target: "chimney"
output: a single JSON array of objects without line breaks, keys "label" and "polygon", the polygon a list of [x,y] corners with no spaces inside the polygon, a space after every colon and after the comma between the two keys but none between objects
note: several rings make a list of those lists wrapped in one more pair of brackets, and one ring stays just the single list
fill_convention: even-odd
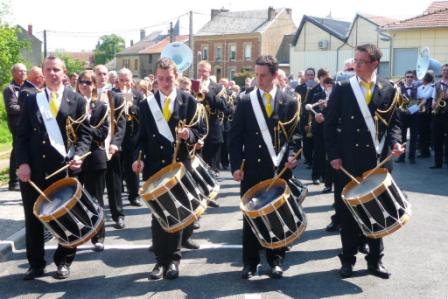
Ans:
[{"label": "chimney", "polygon": [[29,24],[28,27],[28,35],[31,36],[33,35],[33,28],[32,24]]},{"label": "chimney", "polygon": [[140,31],[140,41],[142,41],[146,35],[145,31],[146,30],[142,29]]},{"label": "chimney", "polygon": [[268,21],[272,20],[273,19],[275,15],[275,11],[273,7],[271,6],[269,6],[268,9]]},{"label": "chimney", "polygon": [[130,40],[130,46],[133,46],[134,42],[133,44],[133,40]]},{"label": "chimney", "polygon": [[211,20],[213,20],[215,16],[219,14],[221,11],[220,9],[211,9]]}]

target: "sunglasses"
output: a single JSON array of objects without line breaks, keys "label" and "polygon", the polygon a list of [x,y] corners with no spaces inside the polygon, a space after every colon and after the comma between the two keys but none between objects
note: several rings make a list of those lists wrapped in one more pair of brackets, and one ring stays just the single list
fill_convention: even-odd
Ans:
[{"label": "sunglasses", "polygon": [[413,76],[406,76],[406,78],[413,78]]},{"label": "sunglasses", "polygon": [[79,84],[82,85],[86,85],[91,86],[93,83],[93,81],[85,80],[79,80]]}]

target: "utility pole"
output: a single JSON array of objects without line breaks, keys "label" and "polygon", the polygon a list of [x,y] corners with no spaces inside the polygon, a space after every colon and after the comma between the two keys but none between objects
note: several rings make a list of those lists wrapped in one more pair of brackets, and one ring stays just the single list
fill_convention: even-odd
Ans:
[{"label": "utility pole", "polygon": [[169,32],[170,36],[170,43],[172,43],[174,41],[173,22],[170,22],[170,28]]},{"label": "utility pole", "polygon": [[48,57],[47,56],[47,31],[45,30],[43,31],[44,47],[44,58]]},{"label": "utility pole", "polygon": [[189,77],[192,79],[194,75],[194,68],[197,62],[195,64],[195,59],[196,55],[194,54],[193,41],[193,13],[191,10],[189,13],[189,46],[193,53],[193,64],[190,68],[189,73]]}]

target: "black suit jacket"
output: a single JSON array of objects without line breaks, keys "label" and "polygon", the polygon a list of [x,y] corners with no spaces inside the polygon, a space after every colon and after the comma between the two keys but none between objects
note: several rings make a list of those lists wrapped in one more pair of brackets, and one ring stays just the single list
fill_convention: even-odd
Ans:
[{"label": "black suit jacket", "polygon": [[[365,171],[374,168],[377,164],[377,156],[373,142],[349,81],[336,83],[328,103],[326,119],[324,123],[324,131],[325,145],[329,161],[336,159],[342,159],[343,166],[351,173],[356,176],[360,175]],[[396,91],[390,82],[378,77],[369,107],[370,112],[374,117],[376,109],[385,110],[391,106]],[[387,134],[384,147],[380,157],[381,160],[387,156],[395,143],[401,143],[401,133],[398,113],[398,109],[394,109],[388,126],[379,121],[379,130],[380,141],[383,134]],[[339,126],[341,130],[340,134],[336,134]],[[392,168],[391,162],[387,167]]]},{"label": "black suit jacket", "polygon": [[[39,110],[36,99],[36,95],[34,94],[25,99],[19,123],[19,127],[17,131],[17,143],[16,152],[17,166],[26,163],[30,165],[32,172],[32,179],[38,181],[43,181],[45,176],[55,171],[66,163],[67,159],[63,157],[51,146],[42,116]],[[85,114],[86,104],[84,98],[80,95],[72,91],[65,88],[63,94],[59,111],[56,118],[65,145],[68,146],[68,141],[66,131],[66,122],[69,115],[73,119],[78,119]],[[77,141],[75,144],[75,154],[80,156],[84,154],[90,149],[91,141],[91,132],[87,118],[76,127]]]},{"label": "black suit jacket", "polygon": [[[158,171],[172,162],[175,146],[175,142],[172,143],[162,135],[158,131],[156,123],[150,110],[146,99],[139,104],[139,111],[140,127],[139,131],[138,144],[137,148],[142,150],[144,154],[144,164],[143,179],[145,180]],[[177,89],[177,94],[171,116],[168,122],[173,137],[176,138],[175,129],[180,120],[186,120],[187,124],[190,123],[196,111],[197,104],[193,96]],[[200,123],[198,123],[190,128],[190,136],[189,140],[181,142],[178,152],[177,161],[184,161],[190,158],[188,154],[187,145],[193,145],[204,135],[204,129]],[[154,96],[160,108],[162,109],[160,101],[160,93],[156,92]]]},{"label": "black suit jacket", "polygon": [[[250,93],[243,96],[237,106],[233,119],[229,137],[229,149],[231,169],[232,173],[240,168],[243,159],[245,159],[244,170],[244,179],[241,183],[241,194],[243,194],[252,186],[265,179],[272,178],[275,173],[275,168],[270,156],[268,149],[264,141],[251,104]],[[278,90],[275,97],[275,101],[274,110],[271,119],[267,117],[260,92],[257,89],[257,97],[263,112],[263,114],[270,131],[272,140],[275,144],[274,130],[279,120],[285,122],[290,119],[296,114],[298,106],[298,102],[290,96]],[[292,134],[288,146],[288,150],[285,154],[278,168],[283,168],[288,156],[299,149],[301,141],[296,127]],[[285,135],[280,133],[280,144],[277,150],[279,150],[286,141]],[[290,172],[286,171],[286,176],[290,176]],[[292,129],[288,125],[287,130]]]},{"label": "black suit jacket", "polygon": [[21,106],[23,105],[23,101],[28,97],[33,94],[35,94],[38,92],[38,88],[33,84],[29,81],[27,79],[21,87],[20,86],[19,97],[19,105]]},{"label": "black suit jacket", "polygon": [[[135,89],[132,89],[133,99],[133,105],[129,107],[128,114],[124,116],[126,123],[126,129],[124,133],[124,137],[121,146],[124,151],[131,151],[135,150],[137,143],[139,127],[140,121],[138,117],[139,113],[139,104],[145,99],[142,93]],[[122,97],[120,89],[112,89],[115,93],[119,93]]]},{"label": "black suit jacket", "polygon": [[5,107],[7,115],[8,126],[11,131],[14,135],[19,123],[19,119],[21,111],[21,108],[19,104],[19,94],[20,86],[13,81],[3,90],[3,96],[5,104]]},{"label": "black suit jacket", "polygon": [[224,114],[227,109],[226,101],[225,97],[221,96],[217,96],[221,91],[224,87],[212,81],[211,80],[208,88],[209,90],[205,97],[203,103],[206,107],[208,106],[207,110],[211,109],[215,113],[208,116],[209,131],[207,136],[205,140],[206,143],[223,143],[223,131],[224,127],[222,121],[218,117],[218,113]]},{"label": "black suit jacket", "polygon": [[[92,139],[91,147],[90,148],[91,154],[87,158],[83,164],[83,171],[107,169],[107,158],[106,153],[104,147],[104,141],[107,137],[109,126],[109,120],[107,116],[107,104],[99,100],[90,102],[89,109],[91,109],[90,124]],[[101,125],[99,122],[103,121]],[[104,119],[105,114],[106,118]]]}]

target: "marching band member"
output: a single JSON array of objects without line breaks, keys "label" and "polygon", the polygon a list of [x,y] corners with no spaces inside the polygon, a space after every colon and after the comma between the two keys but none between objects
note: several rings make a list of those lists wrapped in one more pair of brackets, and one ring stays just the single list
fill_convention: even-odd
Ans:
[{"label": "marching band member", "polygon": [[142,205],[138,198],[139,178],[137,174],[132,171],[132,163],[134,155],[136,155],[136,147],[139,127],[138,110],[138,104],[144,100],[144,95],[132,86],[132,72],[126,68],[122,68],[118,73],[118,82],[115,89],[113,91],[122,95],[124,100],[124,112],[126,120],[126,129],[124,139],[122,145],[122,151],[121,156],[122,164],[123,178],[126,184],[128,195],[128,199],[131,205],[136,206],[140,206]]},{"label": "marching band member", "polygon": [[[112,92],[111,87],[107,84],[108,76],[108,69],[103,65],[97,65],[94,69],[96,81],[98,99],[108,105],[110,109],[114,110],[113,117],[110,121],[109,131],[105,143],[106,154],[108,157],[106,174],[105,179],[108,197],[108,201],[111,212],[112,218],[115,223],[115,228],[120,229],[124,228],[124,216],[122,200],[122,173],[120,156],[126,128],[126,120],[124,114],[124,101],[121,94]],[[97,243],[103,241],[100,237]],[[109,94],[111,98],[109,100]]]},{"label": "marching band member", "polygon": [[[360,176],[363,172],[373,168],[377,165],[379,159],[383,160],[392,149],[394,156],[399,156],[404,150],[401,144],[401,134],[397,110],[392,110],[386,115],[379,114],[379,109],[386,110],[394,104],[395,89],[389,82],[377,76],[376,71],[379,65],[382,53],[375,45],[366,44],[357,46],[354,59],[356,76],[352,77],[349,81],[338,82],[329,98],[326,117],[324,124],[325,146],[331,165],[335,170],[339,170],[343,167],[354,176]],[[340,209],[342,252],[339,256],[342,264],[340,271],[341,277],[350,277],[355,263],[361,232],[357,223],[341,199],[337,204],[335,208]],[[368,265],[368,271],[374,275],[384,278],[389,278],[390,274],[386,267],[382,264],[383,248],[382,239],[369,239],[368,240],[370,251],[366,258]],[[335,178],[335,195],[340,196],[342,189],[350,180],[345,174],[339,171]],[[379,118],[390,120],[387,126]],[[342,129],[341,134],[337,132],[338,128]]]},{"label": "marching band member", "polygon": [[419,158],[427,158],[431,156],[430,152],[431,138],[431,108],[433,99],[434,89],[434,74],[431,72],[427,72],[424,76],[422,80],[422,84],[417,87],[417,99],[419,102],[419,111],[417,112],[418,130],[419,137],[418,140],[420,152]]},{"label": "marching band member", "polygon": [[[291,178],[291,170],[297,166],[297,161],[292,156],[300,147],[300,139],[297,135],[297,130],[293,128],[292,136],[285,136],[285,131],[279,129],[280,121],[285,122],[296,116],[298,108],[297,101],[277,88],[274,83],[278,72],[278,62],[272,55],[265,55],[257,58],[255,65],[256,84],[257,88],[240,99],[235,112],[230,133],[230,144],[229,148],[230,154],[231,170],[235,181],[241,182],[240,196],[243,196],[245,192],[260,181],[274,177],[276,168],[286,165],[289,169],[282,178]],[[253,276],[260,261],[259,252],[261,245],[252,231],[247,219],[243,217],[243,259],[244,267],[242,273],[242,278],[247,279]],[[270,276],[275,279],[283,276],[282,262],[286,248],[274,249],[266,249],[266,255],[271,269]],[[240,169],[243,160],[245,158],[244,169]],[[267,125],[268,130],[261,130],[265,125]]]},{"label": "marching band member", "polygon": [[[143,179],[146,180],[158,171],[171,163],[175,149],[175,136],[181,141],[176,161],[184,163],[186,168],[189,168],[190,158],[187,145],[193,146],[201,136],[202,130],[197,124],[189,128],[183,127],[176,132],[176,128],[183,119],[189,124],[196,112],[196,102],[193,96],[176,89],[175,85],[178,75],[176,65],[173,61],[167,58],[161,58],[156,64],[156,77],[159,84],[159,89],[154,95],[139,104],[140,129],[137,147],[142,150],[144,157],[142,161],[134,161],[132,168],[134,172],[139,173],[143,171]],[[176,279],[179,274],[179,265],[181,257],[181,246],[182,234],[192,232],[185,232],[169,233],[163,230],[157,219],[153,215],[151,228],[153,240],[153,249],[157,263],[149,275],[149,279],[159,279],[163,276],[167,279]],[[192,225],[185,230],[192,229]]]},{"label": "marching band member", "polygon": [[[92,139],[90,150],[91,154],[87,157],[82,166],[82,171],[79,177],[80,181],[84,186],[88,193],[96,198],[102,208],[104,208],[104,202],[103,197],[105,185],[105,177],[107,169],[107,158],[104,146],[104,142],[107,137],[109,129],[108,108],[106,102],[99,100],[96,85],[96,78],[93,71],[84,71],[79,74],[76,90],[80,94],[86,99],[86,113],[90,124]],[[105,228],[104,224],[100,230],[91,240],[94,245],[94,251],[104,251]]]},{"label": "marching band member", "polygon": [[[17,172],[21,182],[21,189],[25,212],[26,246],[27,256],[30,266],[24,277],[26,281],[44,275],[46,263],[44,256],[44,226],[33,213],[33,206],[39,194],[28,182],[32,180],[40,189],[44,189],[65,175],[63,173],[45,181],[45,176],[65,165],[69,159],[70,170],[80,170],[83,161],[78,158],[89,150],[91,142],[90,128],[86,118],[77,125],[75,142],[71,145],[66,130],[67,117],[77,120],[85,115],[86,103],[83,97],[63,85],[62,81],[65,69],[65,65],[62,60],[53,56],[44,59],[43,68],[46,86],[45,90],[27,98],[23,102],[23,108],[19,123],[17,138],[17,163],[19,167]],[[57,266],[56,278],[61,279],[69,277],[71,264],[75,256],[76,248],[67,248],[59,245],[54,255],[54,261]]]},{"label": "marching band member", "polygon": [[448,64],[444,64],[442,67],[442,76],[441,80],[436,83],[432,102],[432,109],[434,114],[433,119],[433,128],[434,159],[434,164],[431,168],[433,169],[442,168],[443,160],[445,154],[445,162],[448,163],[448,106]]}]

